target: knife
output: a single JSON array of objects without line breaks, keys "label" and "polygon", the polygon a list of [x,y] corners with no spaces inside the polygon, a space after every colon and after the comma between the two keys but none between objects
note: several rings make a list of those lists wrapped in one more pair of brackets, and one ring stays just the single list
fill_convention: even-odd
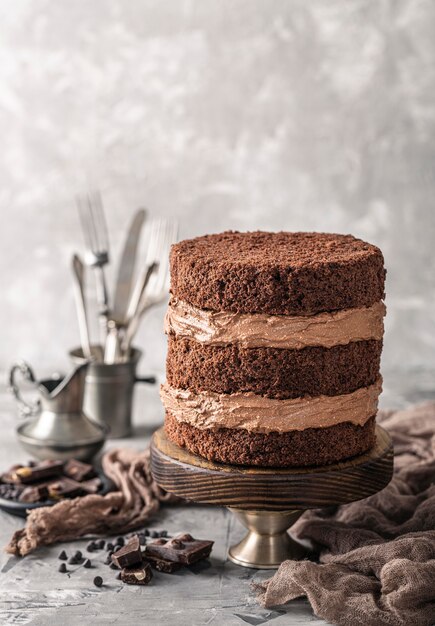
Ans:
[{"label": "knife", "polygon": [[123,324],[126,322],[127,312],[133,281],[136,262],[136,256],[143,225],[146,217],[146,211],[140,208],[135,214],[129,228],[119,266],[115,289],[113,308],[110,317],[118,323]]}]

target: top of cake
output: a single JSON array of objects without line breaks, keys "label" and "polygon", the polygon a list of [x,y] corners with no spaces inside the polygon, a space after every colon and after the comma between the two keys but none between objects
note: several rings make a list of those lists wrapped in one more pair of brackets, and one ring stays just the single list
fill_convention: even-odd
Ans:
[{"label": "top of cake", "polygon": [[384,295],[385,272],[383,255],[377,247],[349,235],[323,233],[285,232],[273,233],[260,231],[244,233],[228,231],[220,234],[208,235],[182,241],[171,248],[171,294],[175,297],[197,307],[218,311],[224,310],[245,313],[263,312],[278,315],[307,315],[349,308],[368,307],[382,299]]}]

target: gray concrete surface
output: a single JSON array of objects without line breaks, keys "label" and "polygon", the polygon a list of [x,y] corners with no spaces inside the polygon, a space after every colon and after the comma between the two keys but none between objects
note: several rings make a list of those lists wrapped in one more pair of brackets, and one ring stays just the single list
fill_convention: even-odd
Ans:
[{"label": "gray concrete surface", "polygon": [[[0,623],[5,625],[30,624],[41,626],[66,626],[87,623],[96,625],[113,623],[124,625],[143,623],[161,626],[196,626],[210,624],[218,626],[234,626],[270,624],[274,626],[300,626],[312,623],[326,624],[314,616],[307,602],[300,599],[276,610],[265,610],[259,606],[250,587],[251,581],[268,578],[271,573],[239,568],[226,559],[228,546],[240,540],[244,531],[227,510],[217,507],[164,507],[150,524],[151,529],[167,529],[171,532],[187,531],[198,537],[211,538],[216,542],[209,564],[181,572],[173,576],[158,574],[150,587],[130,587],[115,580],[115,573],[102,563],[105,553],[92,558],[95,566],[91,571],[80,567],[68,576],[57,571],[60,561],[56,558],[63,547],[69,554],[78,549],[84,550],[87,542],[83,540],[44,548],[22,560],[2,553],[0,557]],[[382,407],[397,407],[424,400],[435,399],[435,372],[420,371],[391,374],[382,397]],[[143,389],[138,395],[136,405],[136,436],[121,443],[139,448],[145,445],[151,433],[161,422],[161,410],[155,389]],[[1,469],[27,457],[19,448],[14,435],[16,421],[15,406],[3,390],[0,394],[0,417],[2,425]],[[23,521],[0,512],[0,544],[5,545],[14,530],[20,527]],[[103,576],[106,585],[100,589],[93,587],[92,580],[97,573]],[[111,446],[122,442],[111,442]]]}]

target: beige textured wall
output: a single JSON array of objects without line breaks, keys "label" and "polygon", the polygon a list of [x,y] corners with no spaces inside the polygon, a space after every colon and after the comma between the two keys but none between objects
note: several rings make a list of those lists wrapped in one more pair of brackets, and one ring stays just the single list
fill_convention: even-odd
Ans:
[{"label": "beige textured wall", "polygon": [[[101,187],[106,204],[115,254],[127,219],[137,206],[145,204],[156,213],[179,217],[182,237],[226,229],[303,229],[351,232],[383,247],[388,267],[388,320],[384,367],[435,367],[435,3],[415,0],[177,0],[7,0],[0,4],[0,160],[1,340],[0,367],[5,368],[15,357],[24,356],[43,369],[65,364],[64,351],[78,340],[69,269],[70,252],[82,246],[73,194],[89,185]],[[148,349],[147,368],[163,367],[162,309],[152,313],[141,331],[140,344]]]}]

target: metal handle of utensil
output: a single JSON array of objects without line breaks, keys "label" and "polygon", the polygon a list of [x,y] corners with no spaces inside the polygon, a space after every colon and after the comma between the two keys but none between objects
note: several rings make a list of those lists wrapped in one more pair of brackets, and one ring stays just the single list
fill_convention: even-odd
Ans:
[{"label": "metal handle of utensil", "polygon": [[154,376],[150,376],[146,377],[135,377],[135,383],[142,383],[155,384],[156,382],[156,377]]},{"label": "metal handle of utensil", "polygon": [[40,402],[38,400],[31,404],[25,401],[22,396],[16,378],[18,372],[24,379],[36,385],[36,380],[32,369],[25,361],[20,361],[12,366],[9,373],[9,388],[18,403],[19,411],[22,416],[29,417],[38,413],[40,409]]}]

